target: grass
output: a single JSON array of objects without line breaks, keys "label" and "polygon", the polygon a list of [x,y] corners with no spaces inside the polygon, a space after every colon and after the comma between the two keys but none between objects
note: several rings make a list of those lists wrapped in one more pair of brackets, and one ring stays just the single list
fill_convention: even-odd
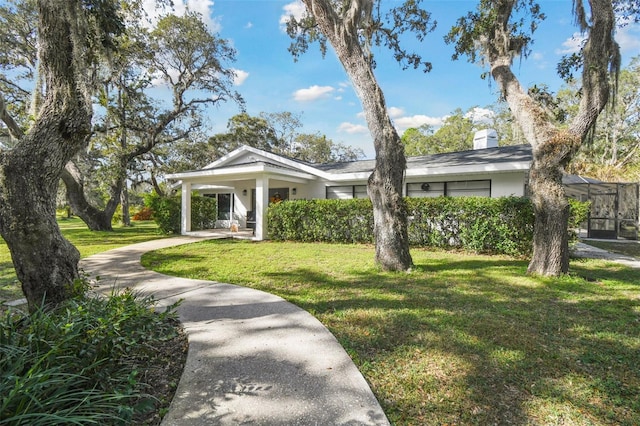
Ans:
[{"label": "grass", "polygon": [[[82,258],[101,252],[128,245],[160,238],[162,237],[155,223],[150,221],[138,222],[132,222],[133,226],[129,227],[114,226],[114,232],[98,231],[89,231],[86,225],[77,217],[69,219],[59,219],[58,223],[64,236],[72,242],[78,249]],[[4,241],[0,237],[0,301],[20,299],[23,295],[17,279],[9,251]]]},{"label": "grass", "polygon": [[413,249],[415,267],[410,274],[380,272],[374,264],[372,246],[230,241],[218,240],[180,246],[146,254],[142,264],[162,273],[239,284],[277,294],[314,314],[334,333],[369,382],[390,420],[397,425],[484,425],[488,424],[627,425],[640,424],[640,301],[640,287],[637,272],[613,263],[591,260],[573,260],[570,276],[556,279],[526,276],[526,262],[505,257],[490,257]]}]

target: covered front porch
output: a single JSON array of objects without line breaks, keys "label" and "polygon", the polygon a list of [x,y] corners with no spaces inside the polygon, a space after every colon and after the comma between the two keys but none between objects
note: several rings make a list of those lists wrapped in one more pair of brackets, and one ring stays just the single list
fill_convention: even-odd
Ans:
[{"label": "covered front porch", "polygon": [[217,198],[218,214],[216,221],[216,229],[240,230],[246,228],[251,228],[254,240],[262,240],[268,238],[267,219],[267,209],[270,204],[288,200],[310,198],[313,194],[308,193],[309,182],[315,179],[314,175],[262,162],[252,164],[236,165],[212,169],[181,173],[168,176],[173,179],[180,179],[181,191],[181,234],[186,235],[191,234],[191,197],[193,193]]}]

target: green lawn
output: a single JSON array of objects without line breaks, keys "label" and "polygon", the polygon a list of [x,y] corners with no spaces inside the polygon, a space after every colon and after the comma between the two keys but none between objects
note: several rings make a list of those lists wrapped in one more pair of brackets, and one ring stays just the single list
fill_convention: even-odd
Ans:
[{"label": "green lawn", "polygon": [[[114,226],[114,232],[89,231],[86,225],[78,218],[57,220],[64,236],[72,242],[78,249],[83,257],[85,257],[115,248],[160,238],[162,237],[158,230],[157,225],[153,222],[132,222],[133,226],[129,227]],[[8,248],[0,237],[0,301],[18,299],[23,297],[21,289],[16,277]]]},{"label": "green lawn", "polygon": [[590,260],[573,260],[571,276],[558,279],[526,277],[527,262],[504,257],[477,256],[413,249],[415,268],[411,273],[383,273],[373,265],[373,247],[365,246],[215,240],[175,247],[144,255],[144,265],[168,274],[240,284],[278,294],[315,315],[334,333],[368,380],[391,421],[398,425],[485,425],[492,424],[585,425],[640,425],[640,285],[637,272],[616,264]]}]

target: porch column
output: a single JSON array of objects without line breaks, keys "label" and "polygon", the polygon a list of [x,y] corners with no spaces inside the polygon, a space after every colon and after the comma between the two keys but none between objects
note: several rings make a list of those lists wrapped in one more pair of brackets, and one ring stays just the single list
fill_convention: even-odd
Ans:
[{"label": "porch column", "polygon": [[257,240],[261,240],[266,239],[268,234],[267,229],[267,209],[269,201],[268,197],[269,191],[269,178],[266,176],[262,176],[256,179],[256,222],[255,236]]},{"label": "porch column", "polygon": [[191,183],[183,181],[181,189],[181,234],[184,235],[191,231]]}]

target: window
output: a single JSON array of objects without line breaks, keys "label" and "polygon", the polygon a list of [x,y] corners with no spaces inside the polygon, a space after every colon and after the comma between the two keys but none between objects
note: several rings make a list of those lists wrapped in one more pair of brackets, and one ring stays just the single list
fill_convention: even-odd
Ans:
[{"label": "window", "polygon": [[445,193],[445,182],[431,182],[427,183],[407,183],[407,197],[434,197],[443,196]]},{"label": "window", "polygon": [[472,181],[428,182],[418,183],[407,183],[406,188],[407,197],[428,197],[449,196],[453,197],[470,196],[478,196],[491,197],[491,180],[474,180]]},{"label": "window", "polygon": [[490,180],[479,180],[477,181],[468,181],[446,182],[446,195],[451,197],[474,196],[491,197],[491,184]]},{"label": "window", "polygon": [[327,187],[326,192],[326,199],[341,199],[364,198],[368,198],[367,188],[366,185],[346,185],[344,186],[331,186]]},{"label": "window", "polygon": [[231,219],[232,215],[231,216],[232,210],[232,194],[228,193],[221,193],[217,195],[217,208],[218,212],[217,217],[218,220],[227,220]]},{"label": "window", "polygon": [[290,199],[289,198],[289,188],[270,188],[269,191],[269,203],[278,203],[282,201]]}]

